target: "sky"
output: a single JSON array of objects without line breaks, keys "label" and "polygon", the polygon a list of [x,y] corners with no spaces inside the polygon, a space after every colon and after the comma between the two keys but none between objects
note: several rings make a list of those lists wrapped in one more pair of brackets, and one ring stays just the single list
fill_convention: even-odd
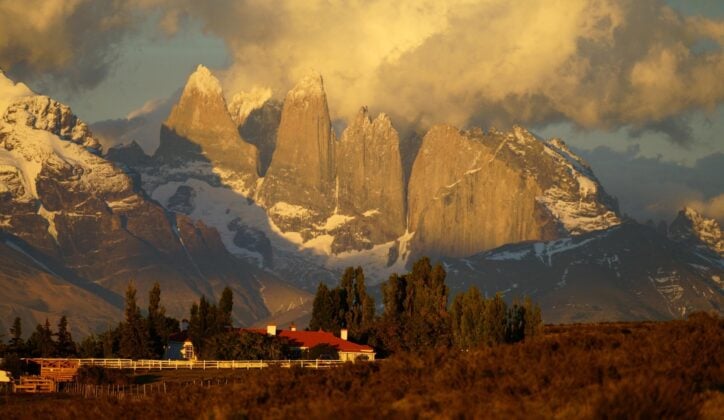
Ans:
[{"label": "sky", "polygon": [[123,118],[169,104],[198,63],[208,66],[220,77],[227,95],[267,87],[279,98],[309,71],[322,73],[333,117],[344,121],[365,104],[374,112],[387,112],[400,129],[423,132],[433,124],[447,122],[462,128],[523,125],[544,137],[561,137],[587,158],[607,191],[618,197],[623,211],[639,219],[671,219],[679,208],[688,204],[724,222],[724,75],[724,2],[711,0],[531,0],[524,2],[489,0],[342,1],[338,0],[212,0],[204,2],[189,0],[0,0],[0,66],[10,77],[70,105],[78,116],[89,122]]}]

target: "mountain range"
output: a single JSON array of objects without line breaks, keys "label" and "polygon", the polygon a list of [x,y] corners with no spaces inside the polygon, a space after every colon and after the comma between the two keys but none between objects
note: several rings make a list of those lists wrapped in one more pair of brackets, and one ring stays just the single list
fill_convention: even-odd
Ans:
[{"label": "mountain range", "polygon": [[107,122],[88,127],[65,106],[0,76],[0,288],[11,291],[0,299],[0,320],[17,315],[34,322],[62,312],[77,320],[79,332],[96,330],[119,318],[122,293],[130,279],[143,291],[159,280],[168,311],[181,317],[200,293],[213,298],[228,284],[235,292],[235,319],[242,325],[303,318],[309,314],[310,296],[319,281],[334,283],[345,266],[362,265],[372,286],[424,255],[444,263],[452,291],[474,284],[489,295],[501,291],[508,299],[528,295],[541,303],[546,322],[677,318],[696,310],[723,311],[724,244],[719,224],[686,208],[664,233],[625,218],[586,162],[559,139],[543,140],[519,125],[508,131],[473,129],[464,131],[446,124],[435,125],[417,138],[402,137],[386,114],[373,115],[363,106],[338,134],[331,119],[322,77],[315,74],[304,77],[280,102],[269,95],[236,93],[228,103],[219,81],[206,67],[198,66],[158,130],[139,130],[134,121],[133,132],[158,133],[158,149],[148,155],[135,140],[104,150],[97,137],[128,141],[127,131],[106,132]]}]

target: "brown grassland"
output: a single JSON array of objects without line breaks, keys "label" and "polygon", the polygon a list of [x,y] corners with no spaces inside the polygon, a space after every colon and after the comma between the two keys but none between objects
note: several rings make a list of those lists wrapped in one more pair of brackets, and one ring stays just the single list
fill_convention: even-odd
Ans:
[{"label": "brown grassland", "polygon": [[[623,323],[547,326],[542,336],[518,344],[493,346],[467,351],[441,349],[415,354],[396,355],[384,361],[352,364],[330,370],[272,369],[212,373],[208,372],[149,372],[137,380],[167,381],[168,391],[137,399],[108,397],[91,398],[62,394],[51,396],[0,396],[0,418],[80,418],[203,418],[212,419],[235,418],[638,418],[724,418],[724,319],[696,313],[690,320],[655,323]],[[231,378],[234,383],[208,386],[180,385],[191,377],[197,378]]]}]

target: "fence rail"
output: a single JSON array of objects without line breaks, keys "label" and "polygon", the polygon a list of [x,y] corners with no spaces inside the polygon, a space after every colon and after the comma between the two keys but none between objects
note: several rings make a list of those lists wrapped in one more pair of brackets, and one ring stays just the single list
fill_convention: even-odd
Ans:
[{"label": "fence rail", "polygon": [[153,370],[159,370],[198,369],[202,370],[213,369],[258,369],[270,367],[280,367],[287,368],[296,367],[318,369],[324,369],[339,366],[347,362],[336,360],[232,360],[228,361],[214,360],[144,360],[122,359],[65,359],[31,358],[27,360],[39,363],[58,361],[65,361],[73,363],[78,367],[87,366],[98,366],[110,369]]}]

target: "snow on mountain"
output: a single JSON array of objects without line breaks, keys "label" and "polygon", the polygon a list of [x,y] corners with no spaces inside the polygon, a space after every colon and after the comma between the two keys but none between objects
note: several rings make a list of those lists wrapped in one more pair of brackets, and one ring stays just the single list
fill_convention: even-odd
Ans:
[{"label": "snow on mountain", "polygon": [[[85,303],[102,307],[101,301],[118,306],[128,282],[133,280],[139,290],[148,290],[154,282],[159,282],[164,292],[168,314],[183,317],[191,303],[202,294],[213,299],[226,286],[231,287],[236,299],[234,317],[244,325],[250,325],[271,314],[263,302],[274,297],[259,294],[264,284],[280,282],[275,276],[231,255],[227,250],[217,232],[199,219],[193,220],[182,214],[169,213],[139,190],[128,168],[115,164],[102,156],[99,143],[85,124],[75,116],[67,106],[2,79],[3,89],[17,94],[0,115],[0,234],[6,243],[0,252],[10,255],[19,252],[25,255],[23,264],[48,273],[50,282],[72,284],[90,292],[94,296]],[[0,296],[0,310],[14,304],[15,290],[8,290]],[[137,144],[133,143],[126,154],[151,163],[151,158],[144,155]],[[0,276],[0,289],[12,289],[17,282],[16,276]],[[17,266],[8,258],[0,260],[0,273]],[[53,302],[45,307],[63,307],[63,303]],[[43,295],[42,302],[50,302],[52,295]],[[294,288],[288,284],[285,292],[288,296]],[[193,82],[208,88],[208,81]],[[299,293],[305,302],[309,296]],[[41,307],[35,313],[45,313]]]},{"label": "snow on mountain", "polygon": [[222,95],[223,93],[221,85],[219,81],[211,72],[208,68],[200,64],[199,64],[195,70],[188,79],[184,93],[192,90],[203,95],[216,97]]},{"label": "snow on mountain", "polygon": [[[118,159],[139,172],[146,190],[162,204],[203,220],[218,229],[227,248],[281,274],[294,265],[300,283],[316,283],[319,273],[333,271],[346,261],[365,262],[366,268],[386,275],[392,267],[399,268],[416,255],[467,255],[510,242],[533,239],[553,239],[606,228],[619,223],[615,202],[605,193],[586,163],[559,140],[541,141],[519,126],[508,132],[472,130],[464,133],[452,127],[435,127],[426,135],[406,186],[400,139],[388,116],[380,114],[373,121],[364,107],[338,140],[333,133],[322,77],[316,73],[305,76],[289,91],[282,106],[268,97],[269,92],[260,90],[234,96],[227,107],[213,75],[201,65],[189,78],[185,91],[163,127],[160,148],[152,159],[135,155],[131,149],[113,149]],[[271,160],[266,171],[262,168],[257,178],[234,179],[240,174],[249,174],[248,168],[241,171],[230,163],[232,159],[248,156],[245,139],[237,133],[248,133]]]},{"label": "snow on mountain", "polygon": [[240,137],[237,126],[229,113],[218,79],[205,67],[200,65],[195,72],[190,75],[180,98],[161,128],[160,144],[154,155],[158,161],[156,166],[165,166],[159,170],[169,169],[183,172],[185,167],[203,165],[211,167],[210,175],[231,186],[244,195],[251,196],[257,182],[259,170],[259,152],[257,148]]},{"label": "snow on mountain", "polygon": [[722,235],[722,230],[718,222],[714,219],[707,218],[702,215],[692,208],[686,207],[678,213],[678,215],[669,228],[669,236],[676,241],[683,242],[709,252],[712,252],[722,258],[724,258],[724,235]]},{"label": "snow on mountain", "polygon": [[511,244],[492,250],[459,259],[443,258],[448,274],[448,283],[455,293],[474,285],[488,296],[501,291],[508,300],[528,296],[541,305],[545,322],[557,323],[568,322],[655,319],[677,319],[697,310],[720,311],[724,302],[724,289],[720,280],[724,274],[723,266],[714,265],[691,248],[670,240],[647,226],[629,222],[608,229],[550,241]]},{"label": "snow on mountain", "polygon": [[463,131],[446,125],[432,127],[425,136],[413,166],[408,189],[409,230],[415,232],[413,248],[418,255],[463,256],[509,243],[531,240],[547,240],[609,228],[620,223],[616,201],[607,195],[583,160],[572,153],[560,140],[542,141],[523,128],[515,126],[510,133],[491,129],[488,133],[478,129]]},{"label": "snow on mountain", "polygon": [[270,98],[271,100],[272,93],[271,89],[255,87],[247,92],[240,92],[233,95],[230,101],[228,101],[228,110],[237,126],[242,126],[250,114],[255,110],[261,108]]},{"label": "snow on mountain", "polygon": [[0,115],[4,114],[5,110],[11,103],[15,102],[18,98],[35,95],[24,83],[16,83],[5,76],[4,72],[0,69]]}]

